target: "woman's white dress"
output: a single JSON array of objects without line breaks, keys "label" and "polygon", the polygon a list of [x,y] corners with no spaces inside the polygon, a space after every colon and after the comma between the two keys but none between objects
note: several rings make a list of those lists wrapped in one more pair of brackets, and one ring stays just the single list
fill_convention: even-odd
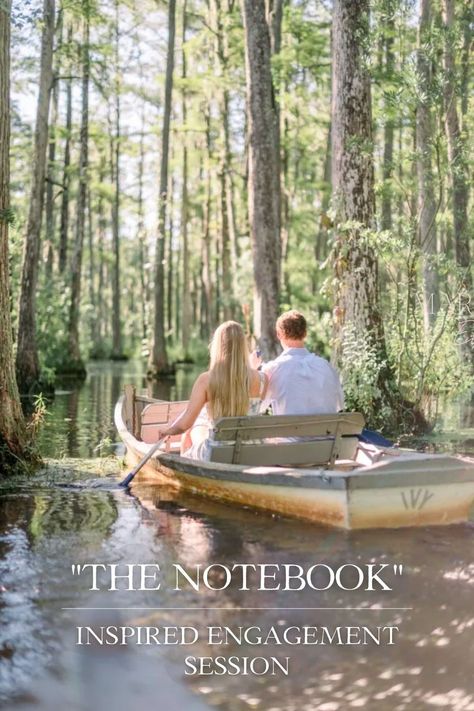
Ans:
[{"label": "woman's white dress", "polygon": [[[206,427],[208,430],[208,436],[201,441],[191,445],[182,455],[188,458],[197,459],[205,461],[209,461],[211,457],[212,446],[218,446],[218,444],[211,441],[210,434],[213,428],[214,424],[209,416],[206,404],[199,414],[192,428],[199,427]],[[259,414],[265,382],[265,377],[263,373],[259,371],[260,383],[259,397],[250,398],[249,403],[248,415],[255,415]]]}]

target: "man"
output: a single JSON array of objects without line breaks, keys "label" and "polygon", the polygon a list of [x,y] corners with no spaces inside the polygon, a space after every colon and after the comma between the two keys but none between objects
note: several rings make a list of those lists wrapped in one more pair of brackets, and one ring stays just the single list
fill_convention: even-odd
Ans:
[{"label": "man", "polygon": [[[283,349],[282,353],[274,360],[262,365],[262,369],[268,378],[268,386],[265,398],[262,404],[262,411],[271,405],[273,415],[298,415],[335,413],[343,409],[344,405],[343,393],[338,373],[326,360],[309,352],[305,346],[307,331],[306,319],[299,311],[293,310],[281,314],[276,324],[276,333]],[[256,367],[260,360],[252,353],[252,366]]]}]

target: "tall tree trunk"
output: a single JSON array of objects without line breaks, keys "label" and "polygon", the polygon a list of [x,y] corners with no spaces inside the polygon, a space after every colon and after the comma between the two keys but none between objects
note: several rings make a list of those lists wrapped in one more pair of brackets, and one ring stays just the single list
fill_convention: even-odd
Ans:
[{"label": "tall tree trunk", "polygon": [[266,7],[268,25],[270,29],[271,51],[273,55],[280,53],[281,47],[283,12],[286,0],[266,0],[267,8]]},{"label": "tall tree trunk", "polygon": [[174,186],[175,182],[172,176],[169,182],[168,216],[168,242],[166,263],[167,269],[167,281],[166,285],[167,289],[166,305],[167,327],[168,342],[172,343],[173,333],[173,323],[174,301],[173,297],[174,279],[173,239],[174,235]]},{"label": "tall tree trunk", "polygon": [[[208,159],[205,180],[206,199],[202,217],[202,232],[203,236],[202,245],[202,283],[203,305],[202,313],[204,313],[202,337],[208,339],[216,325],[215,303],[214,294],[215,290],[212,275],[212,252],[210,227],[211,209],[211,173],[209,156],[211,148],[210,143],[210,120],[209,113],[206,111],[206,146]],[[201,182],[204,183],[204,169],[201,164],[200,177]]]},{"label": "tall tree trunk", "polygon": [[169,142],[171,111],[171,104],[173,80],[175,32],[176,0],[169,0],[168,7],[168,40],[163,123],[160,179],[158,221],[155,260],[155,285],[153,342],[148,367],[149,375],[156,376],[169,371],[168,359],[166,347],[164,316],[164,262],[165,244],[168,174]]},{"label": "tall tree trunk", "polygon": [[209,340],[210,333],[209,322],[209,313],[206,290],[205,273],[205,259],[206,261],[205,243],[202,239],[201,244],[200,273],[201,275],[200,292],[200,331],[199,331],[201,340],[205,341]]},{"label": "tall tree trunk", "polygon": [[186,43],[187,17],[187,1],[184,0],[182,20],[182,78],[183,82],[182,97],[182,119],[184,130],[183,136],[182,165],[181,223],[182,265],[182,331],[181,329],[182,339],[183,356],[185,360],[189,358],[189,340],[191,324],[190,274],[189,263],[188,227],[189,215],[188,180],[188,156],[187,133],[187,97],[186,93],[187,63],[185,43]]},{"label": "tall tree trunk", "polygon": [[462,121],[461,128],[463,133],[467,133],[467,129],[466,120],[468,111],[470,71],[472,67],[472,63],[471,54],[474,48],[473,43],[474,9],[472,3],[467,0],[463,5],[461,12],[463,32],[463,44],[461,54],[461,79],[460,84],[461,106],[461,117]]},{"label": "tall tree trunk", "polygon": [[425,329],[428,333],[436,318],[439,308],[439,286],[437,270],[435,262],[436,252],[436,220],[437,208],[434,191],[434,178],[432,166],[432,143],[433,127],[431,94],[433,82],[429,50],[432,22],[432,13],[431,0],[420,0],[420,10],[418,32],[417,72],[418,76],[418,99],[416,115],[416,144],[418,195],[418,236],[422,259],[423,283],[423,308]]},{"label": "tall tree trunk", "polygon": [[230,171],[231,154],[230,149],[229,124],[229,91],[227,87],[227,76],[228,54],[223,23],[223,12],[221,0],[211,0],[212,16],[216,38],[217,74],[220,78],[221,90],[219,99],[221,120],[220,154],[218,171],[221,227],[221,240],[220,249],[221,253],[222,291],[223,316],[226,321],[233,317],[233,284],[231,271],[232,267],[231,260],[231,251],[234,252],[234,263],[236,251],[234,234],[234,246],[232,251],[231,235],[231,224],[233,217],[229,212],[229,208],[232,203],[232,199],[229,200],[231,190]]},{"label": "tall tree trunk", "polygon": [[90,24],[88,0],[83,0],[83,35],[81,51],[82,75],[81,119],[80,136],[79,179],[78,194],[76,208],[76,228],[75,241],[71,264],[71,297],[69,315],[68,342],[68,362],[65,369],[72,372],[78,376],[83,376],[87,373],[81,357],[79,335],[79,323],[81,296],[82,261],[87,203],[88,169],[89,110],[89,83],[90,67],[89,44]]},{"label": "tall tree trunk", "polygon": [[[391,182],[393,170],[393,157],[394,135],[395,124],[393,116],[393,109],[390,102],[385,102],[385,112],[386,116],[384,128],[384,141],[383,164],[382,172],[383,178],[383,184],[381,218],[381,226],[383,230],[390,230],[392,227],[392,189]],[[393,40],[394,30],[394,19],[393,15],[395,8],[391,7],[393,3],[389,2],[387,7],[388,11],[387,17],[385,21],[385,25],[387,33],[384,39],[385,47],[385,76],[388,82],[393,82],[394,62]]]},{"label": "tall tree trunk", "polygon": [[[237,276],[238,262],[240,255],[241,249],[240,249],[236,215],[233,174],[232,153],[230,135],[230,103],[231,97],[230,92],[227,92],[227,106],[224,111],[226,119],[223,125],[225,153],[225,180],[228,218],[231,247],[231,261],[233,276],[233,289],[235,297],[235,280]],[[228,73],[229,51],[229,34],[226,30],[223,35],[223,50],[225,62],[225,73]],[[224,16],[230,17],[232,10],[233,0],[225,0],[224,5]]]},{"label": "tall tree trunk", "polygon": [[5,0],[0,6],[0,363],[0,472],[4,472],[18,459],[24,457],[26,444],[26,430],[21,409],[15,374],[11,318],[10,313],[10,287],[8,245],[9,223],[11,219],[9,190],[10,174],[9,152],[10,142],[10,0]]},{"label": "tall tree trunk", "polygon": [[92,197],[89,184],[87,187],[86,205],[87,213],[87,225],[89,268],[88,278],[90,310],[90,329],[91,343],[95,342],[97,331],[97,309],[98,305],[96,296],[95,281],[96,270],[95,261],[94,228],[94,212],[92,202]]},{"label": "tall tree trunk", "polygon": [[[387,359],[385,340],[379,306],[378,285],[378,267],[375,253],[364,231],[375,228],[375,209],[370,76],[367,69],[364,43],[368,37],[369,17],[369,0],[335,0],[333,12],[332,125],[332,175],[334,208],[336,212],[337,256],[335,264],[335,274],[338,285],[334,315],[335,349],[336,359],[341,361],[343,368],[352,368],[355,363],[348,363],[344,353],[345,339],[350,337],[370,346],[376,359],[377,377],[376,386],[381,392],[379,404],[391,399],[391,373],[386,365]],[[377,406],[374,402],[372,411],[377,412]]]},{"label": "tall tree trunk", "polygon": [[139,253],[139,262],[141,297],[141,315],[142,337],[145,344],[148,334],[148,316],[149,294],[147,270],[148,256],[147,252],[145,222],[144,217],[144,205],[143,192],[145,161],[145,144],[144,140],[145,132],[145,103],[143,103],[142,110],[139,154],[138,177],[138,198],[137,233],[136,237]]},{"label": "tall tree trunk", "polygon": [[290,303],[291,297],[291,290],[289,260],[290,232],[290,183],[289,179],[290,159],[290,151],[288,150],[289,140],[289,121],[285,107],[280,106],[280,120],[282,124],[283,142],[283,146],[280,146],[281,150],[281,174],[280,178],[281,194],[281,258],[282,280],[282,287],[284,291],[284,300]]},{"label": "tall tree trunk", "polygon": [[120,178],[121,126],[121,112],[120,93],[121,89],[120,78],[119,47],[120,36],[119,17],[119,0],[115,0],[114,54],[115,74],[114,88],[115,116],[115,132],[113,145],[114,155],[114,195],[112,205],[112,221],[113,253],[114,259],[113,263],[112,304],[112,359],[119,359],[123,357],[122,346],[121,309],[120,290],[121,286],[120,275]]},{"label": "tall tree trunk", "polygon": [[280,248],[280,207],[279,192],[278,117],[275,103],[270,62],[270,31],[266,20],[264,3],[244,0],[244,17],[246,56],[246,77],[248,110],[249,166],[248,193],[250,230],[252,236],[254,271],[254,332],[265,358],[273,357],[278,353],[279,347],[275,332],[275,322],[279,312]]},{"label": "tall tree trunk", "polygon": [[182,315],[181,296],[182,287],[181,264],[182,257],[181,254],[181,250],[178,250],[176,255],[175,270],[174,309],[174,330],[178,337],[181,332]]},{"label": "tall tree trunk", "polygon": [[[66,83],[66,123],[65,127],[66,133],[64,151],[64,161],[63,168],[62,189],[59,244],[59,273],[64,274],[67,264],[68,237],[69,221],[69,197],[70,175],[71,149],[72,115],[72,77],[68,76]],[[72,40],[72,24],[69,24],[67,39],[68,46],[71,46]],[[73,72],[69,62],[69,73]]]},{"label": "tall tree trunk", "polygon": [[[47,280],[51,280],[54,264],[55,219],[54,195],[56,179],[56,142],[58,114],[59,92],[59,74],[60,66],[59,61],[57,58],[53,75],[51,115],[49,122],[49,135],[48,158],[46,192],[45,218],[46,222],[45,242],[46,250],[46,266],[45,271]],[[58,35],[56,50],[56,54],[59,54],[62,44],[62,24],[63,12],[61,8],[58,14],[57,26],[56,31]]]},{"label": "tall tree trunk", "polygon": [[[95,356],[98,358],[104,355],[104,347],[107,306],[106,289],[105,241],[106,241],[107,218],[105,212],[102,190],[100,190],[98,196],[97,214],[98,237],[98,293],[100,296],[98,306],[97,332],[94,349]],[[99,179],[101,188],[105,180],[106,174],[106,156],[101,151],[99,167]]]},{"label": "tall tree trunk", "polygon": [[39,88],[35,132],[32,180],[22,272],[19,310],[18,343],[16,362],[17,381],[21,392],[27,392],[39,382],[40,372],[36,335],[36,295],[39,264],[41,231],[45,184],[46,164],[46,155],[48,140],[48,119],[50,99],[53,77],[53,56],[55,0],[44,0]]},{"label": "tall tree trunk", "polygon": [[[286,190],[286,183],[288,164],[284,164],[288,156],[281,156],[281,145],[282,117],[280,106],[279,90],[274,89],[276,155],[278,175],[278,191],[277,200],[279,205],[278,220],[278,231],[280,235],[280,279],[285,289],[287,300],[291,301],[291,291],[288,264],[288,260],[290,248],[289,235],[289,202]],[[281,52],[283,13],[286,0],[266,0],[267,6],[267,21],[270,33],[271,54],[274,58]]]},{"label": "tall tree trunk", "polygon": [[466,148],[460,128],[457,104],[457,86],[455,53],[454,0],[442,0],[443,19],[445,36],[444,49],[444,90],[445,130],[447,139],[449,166],[451,175],[454,242],[456,262],[462,272],[463,288],[464,292],[460,311],[459,326],[461,351],[474,372],[474,323],[472,317],[472,304],[473,288],[471,268],[470,239],[470,229],[468,217],[468,204],[469,194],[468,171],[466,160]]},{"label": "tall tree trunk", "polygon": [[53,272],[54,264],[54,245],[55,223],[55,211],[54,206],[56,143],[56,138],[58,110],[58,83],[54,80],[50,129],[50,137],[48,151],[48,167],[47,172],[45,218],[46,224],[45,236],[46,258],[46,265],[45,270],[46,278],[50,280]]},{"label": "tall tree trunk", "polygon": [[[329,125],[327,137],[325,157],[323,168],[323,186],[321,190],[321,204],[318,229],[315,242],[315,260],[318,269],[321,262],[327,257],[328,251],[328,228],[332,223],[328,216],[331,194],[331,179],[332,145],[331,138],[332,130],[331,125]],[[317,291],[318,284],[316,271],[313,279],[312,292],[315,295]]]}]

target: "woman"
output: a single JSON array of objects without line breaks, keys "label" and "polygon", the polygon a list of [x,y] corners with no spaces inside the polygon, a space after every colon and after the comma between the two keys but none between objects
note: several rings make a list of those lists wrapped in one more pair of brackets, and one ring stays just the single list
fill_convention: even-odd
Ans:
[{"label": "woman", "polygon": [[267,378],[262,372],[252,369],[249,364],[249,353],[243,328],[237,322],[227,321],[217,328],[210,345],[210,369],[199,375],[194,384],[187,408],[171,425],[159,430],[159,438],[186,433],[182,440],[181,453],[188,457],[209,460],[211,452],[209,436],[214,421],[222,417],[239,416],[258,413],[261,401],[265,395],[267,384]]}]

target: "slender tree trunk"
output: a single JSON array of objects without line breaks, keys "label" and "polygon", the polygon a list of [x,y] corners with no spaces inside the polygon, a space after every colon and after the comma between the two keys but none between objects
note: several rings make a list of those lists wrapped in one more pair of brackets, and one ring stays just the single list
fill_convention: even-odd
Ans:
[{"label": "slender tree trunk", "polygon": [[17,381],[21,392],[29,392],[40,380],[40,371],[36,335],[36,295],[39,264],[41,231],[45,184],[46,164],[46,155],[48,139],[48,119],[50,99],[53,77],[53,56],[55,0],[44,0],[39,89],[36,119],[32,180],[22,272],[19,310],[18,343],[16,362]]},{"label": "slender tree trunk", "polygon": [[[209,159],[205,178],[206,182],[206,198],[202,221],[202,232],[203,236],[202,247],[202,289],[204,297],[204,307],[205,318],[204,320],[205,330],[202,337],[208,339],[216,324],[215,305],[214,294],[215,290],[212,275],[212,252],[210,226],[211,208],[211,181],[210,162]],[[208,157],[210,153],[210,121],[209,114],[206,112],[206,145]],[[201,168],[200,175],[201,181],[204,182],[204,169]]]},{"label": "slender tree trunk", "polygon": [[182,119],[184,130],[183,136],[182,163],[182,184],[181,207],[181,233],[182,255],[182,323],[182,340],[183,356],[185,360],[189,358],[189,341],[191,325],[190,273],[189,264],[188,226],[189,218],[188,175],[187,117],[187,98],[186,94],[187,62],[185,45],[186,41],[187,19],[187,1],[184,0],[182,20],[182,78],[183,82],[182,99]]},{"label": "slender tree trunk", "polygon": [[[381,225],[383,230],[390,230],[392,227],[392,189],[391,182],[393,170],[393,153],[395,124],[391,105],[386,103],[385,108],[384,142],[383,163],[382,173],[383,177],[383,185],[381,217]],[[385,76],[389,82],[393,82],[394,62],[393,40],[394,26],[393,12],[390,2],[388,6],[389,12],[386,21],[387,34],[385,38]]]},{"label": "slender tree trunk", "polygon": [[138,174],[138,199],[137,232],[137,242],[139,253],[139,262],[141,297],[141,312],[142,338],[145,343],[148,336],[148,315],[149,293],[147,271],[146,267],[148,260],[144,214],[143,186],[144,182],[145,154],[145,145],[144,141],[145,127],[145,104],[143,104],[142,109]]},{"label": "slender tree trunk", "polygon": [[332,143],[331,139],[332,131],[331,124],[328,129],[325,157],[323,168],[323,186],[322,191],[320,217],[318,230],[315,243],[315,258],[318,265],[326,257],[328,252],[327,239],[327,234],[328,228],[331,224],[331,220],[328,216],[331,192],[331,178],[332,156]]},{"label": "slender tree trunk", "polygon": [[[282,279],[285,286],[287,299],[291,300],[289,273],[287,269],[282,268],[284,260],[286,268],[289,254],[289,203],[285,189],[285,160],[282,160],[281,151],[281,143],[282,117],[280,107],[279,89],[272,86],[274,98],[275,115],[276,155],[278,175],[278,191],[277,200],[279,205],[278,220],[278,231],[280,235],[280,266],[281,272],[280,279]],[[270,33],[271,56],[275,57],[279,55],[281,50],[282,36],[283,10],[287,0],[266,0],[267,8],[267,21]]]},{"label": "slender tree trunk", "polygon": [[175,279],[174,302],[174,331],[178,336],[181,332],[182,314],[181,297],[182,287],[181,264],[182,258],[181,254],[182,254],[181,250],[178,250],[176,255],[175,270]]},{"label": "slender tree trunk", "polygon": [[245,30],[249,147],[249,176],[248,185],[249,219],[253,249],[254,271],[254,332],[265,358],[276,356],[279,348],[275,332],[275,322],[279,312],[280,248],[280,209],[278,137],[278,116],[275,104],[270,62],[271,53],[269,28],[266,20],[264,3],[244,0],[244,24]]},{"label": "slender tree trunk", "polygon": [[[66,132],[64,152],[64,160],[63,169],[61,209],[60,222],[59,253],[59,273],[64,274],[67,264],[68,239],[69,217],[69,197],[70,175],[71,149],[72,115],[72,78],[69,76],[66,81],[66,123],[65,128]],[[71,46],[72,40],[72,24],[69,25],[67,40],[68,46]],[[71,65],[68,72],[72,71]]]},{"label": "slender tree trunk", "polygon": [[[99,297],[98,312],[97,338],[94,350],[96,357],[101,357],[104,352],[104,341],[106,334],[105,330],[106,322],[107,301],[106,294],[106,276],[105,253],[105,242],[107,223],[102,192],[99,190],[97,211],[98,211],[97,221],[98,227],[98,293]],[[100,159],[99,168],[99,179],[102,187],[106,176],[106,158],[102,152]]]},{"label": "slender tree trunk", "polygon": [[25,456],[26,440],[26,430],[21,408],[15,373],[13,350],[12,328],[10,312],[10,288],[8,242],[9,223],[11,218],[9,189],[10,175],[9,149],[10,143],[10,0],[5,0],[0,6],[0,363],[0,472],[5,473],[14,462]]},{"label": "slender tree trunk", "polygon": [[[231,97],[230,92],[227,92],[227,105],[225,112],[227,119],[223,126],[224,134],[225,156],[225,181],[226,189],[227,209],[231,247],[231,261],[233,276],[233,288],[235,297],[235,282],[240,254],[239,235],[238,236],[235,203],[232,156],[230,136],[230,103]],[[224,31],[223,38],[223,50],[225,61],[225,72],[228,73],[229,51],[229,33]],[[225,0],[224,5],[224,15],[228,17],[232,11],[233,0]]]},{"label": "slender tree trunk", "polygon": [[192,310],[192,316],[193,322],[197,322],[198,318],[198,300],[199,288],[197,275],[194,272],[192,275],[191,302]]},{"label": "slender tree trunk", "polygon": [[283,16],[283,11],[287,0],[266,0],[267,8],[267,19],[270,30],[271,48],[272,54],[276,55],[280,53],[281,49],[282,26]]},{"label": "slender tree trunk", "polygon": [[370,79],[366,63],[364,42],[368,36],[369,18],[369,0],[335,0],[333,14],[332,117],[332,170],[333,198],[336,215],[335,226],[337,237],[335,269],[335,276],[338,284],[334,314],[335,354],[344,369],[353,367],[344,354],[345,340],[349,337],[364,345],[368,343],[373,350],[377,365],[377,386],[380,391],[378,405],[374,402],[373,411],[377,412],[378,406],[392,400],[391,384],[393,377],[387,364],[386,347],[379,305],[377,260],[370,240],[365,235],[365,231],[375,228],[375,206],[371,98]]},{"label": "slender tree trunk", "polygon": [[207,300],[205,276],[206,257],[205,246],[206,246],[204,240],[201,240],[201,247],[200,272],[201,275],[200,294],[200,336],[201,340],[205,341],[209,340],[210,333],[209,322],[209,313]]},{"label": "slender tree trunk", "polygon": [[444,90],[445,130],[447,139],[449,166],[451,176],[454,243],[456,261],[462,272],[464,294],[460,305],[459,324],[461,351],[474,371],[474,325],[472,311],[473,286],[471,268],[470,239],[470,229],[468,217],[469,184],[466,157],[466,148],[460,128],[457,104],[457,90],[455,51],[454,0],[442,0],[443,19],[445,36],[444,51]]},{"label": "slender tree trunk", "polygon": [[46,260],[46,266],[45,271],[47,280],[50,280],[53,272],[54,264],[54,249],[55,217],[54,200],[55,184],[56,137],[58,110],[58,88],[56,80],[53,87],[50,135],[48,154],[48,172],[46,188],[46,203],[45,210],[46,230],[45,234]]},{"label": "slender tree trunk", "polygon": [[162,134],[161,169],[160,174],[159,211],[156,246],[155,263],[155,282],[153,343],[149,363],[149,375],[156,376],[169,370],[166,346],[164,316],[164,266],[163,266],[165,246],[166,218],[168,179],[169,140],[171,112],[171,104],[173,81],[175,30],[176,0],[169,0],[168,7],[168,43],[166,73],[164,110]]},{"label": "slender tree trunk", "polygon": [[222,86],[219,99],[221,119],[221,128],[219,165],[218,169],[221,229],[221,240],[220,249],[222,257],[221,261],[222,287],[223,296],[222,300],[223,310],[223,316],[225,320],[231,319],[233,314],[233,285],[231,271],[231,223],[232,217],[229,213],[230,142],[229,135],[229,92],[226,85],[228,60],[223,21],[223,15],[221,0],[211,0],[213,23],[215,27],[216,43],[217,72]]},{"label": "slender tree trunk", "polygon": [[289,181],[290,159],[290,153],[288,149],[289,139],[289,120],[284,107],[280,107],[280,120],[282,124],[283,144],[281,147],[281,174],[280,178],[281,192],[281,259],[282,281],[284,292],[284,300],[290,303],[291,297],[291,292],[290,273],[288,261],[290,241],[290,186]]},{"label": "slender tree trunk", "polygon": [[95,283],[95,277],[96,273],[95,260],[94,229],[94,213],[92,203],[92,197],[90,188],[88,184],[87,189],[86,203],[87,205],[87,226],[89,266],[89,272],[88,276],[89,286],[90,318],[90,328],[91,342],[95,344],[97,331],[97,309],[98,305],[96,296]]},{"label": "slender tree trunk", "polygon": [[114,54],[115,74],[115,89],[114,93],[115,109],[115,131],[113,147],[114,153],[114,196],[112,206],[112,219],[113,253],[114,257],[113,268],[112,329],[112,359],[119,359],[123,358],[122,344],[120,283],[120,168],[121,136],[121,105],[120,98],[121,84],[120,79],[121,73],[119,55],[120,30],[119,21],[119,0],[115,0]]},{"label": "slender tree trunk", "polygon": [[76,228],[75,241],[71,264],[71,297],[69,314],[68,343],[68,362],[65,368],[78,376],[85,376],[86,372],[80,351],[79,328],[83,247],[87,204],[89,117],[89,77],[90,71],[89,40],[90,28],[88,0],[83,0],[83,37],[81,50],[82,76],[82,84],[79,171],[79,181],[76,211]]},{"label": "slender tree trunk", "polygon": [[473,49],[474,6],[467,0],[463,5],[462,11],[463,43],[461,54],[460,88],[461,102],[461,118],[462,122],[461,127],[463,134],[467,133],[466,117],[468,112],[470,71],[472,67],[472,61],[471,57]]},{"label": "slender tree trunk", "polygon": [[[56,139],[58,116],[59,88],[59,75],[60,67],[59,60],[56,60],[56,65],[53,74],[51,117],[49,123],[49,135],[48,158],[46,192],[45,218],[46,222],[46,245],[46,266],[45,271],[47,280],[50,282],[54,266],[55,217],[56,216],[54,203],[56,186]],[[59,54],[62,44],[62,21],[63,13],[61,9],[58,14],[58,18],[56,32],[58,35],[56,53]]]},{"label": "slender tree trunk", "polygon": [[172,176],[169,182],[168,216],[168,242],[166,266],[167,266],[167,291],[166,306],[168,341],[172,343],[173,329],[173,313],[174,307],[173,290],[174,286],[173,271],[174,267],[173,250],[174,222],[174,186],[175,182]]},{"label": "slender tree trunk", "polygon": [[437,209],[434,191],[434,178],[431,158],[433,127],[431,90],[433,82],[430,58],[428,55],[432,22],[432,13],[431,0],[420,0],[420,8],[418,36],[417,72],[419,81],[416,120],[416,140],[418,199],[418,236],[422,257],[423,281],[423,308],[425,329],[428,333],[434,323],[439,309],[439,281],[435,262],[436,252],[436,217]]},{"label": "slender tree trunk", "polygon": [[[213,236],[215,260],[214,261],[214,271],[215,301],[213,306],[214,310],[214,323],[219,324],[222,319],[222,296],[221,269],[222,259],[220,234],[219,230],[212,230],[212,236]],[[216,206],[215,225],[218,221],[217,204]]]}]

